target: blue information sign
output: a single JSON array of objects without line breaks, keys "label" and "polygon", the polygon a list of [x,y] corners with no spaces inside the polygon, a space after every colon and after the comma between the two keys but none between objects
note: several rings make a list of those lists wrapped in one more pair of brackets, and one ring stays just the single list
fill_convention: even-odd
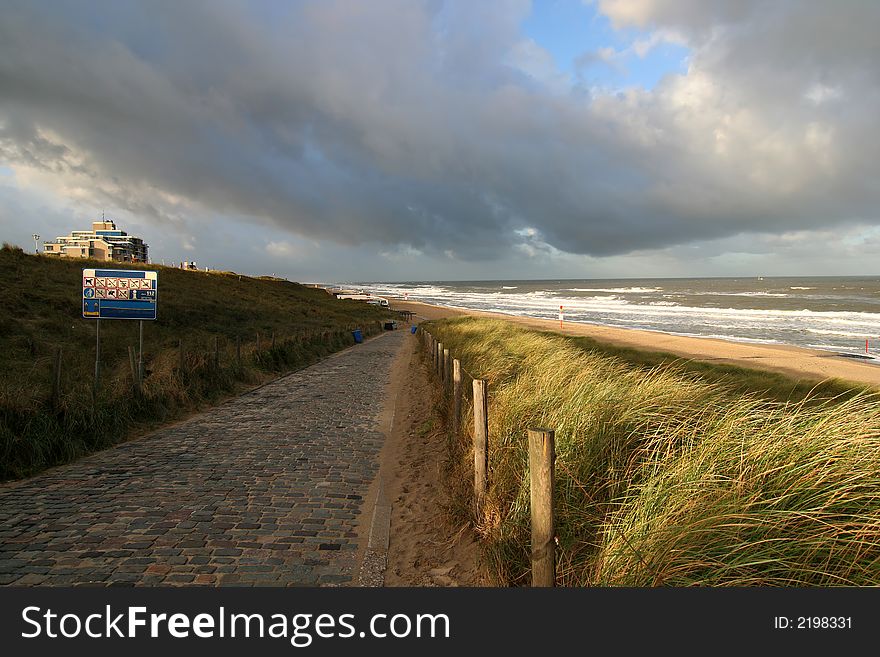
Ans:
[{"label": "blue information sign", "polygon": [[98,319],[120,319],[155,320],[157,315],[157,271],[83,269],[83,317]]}]

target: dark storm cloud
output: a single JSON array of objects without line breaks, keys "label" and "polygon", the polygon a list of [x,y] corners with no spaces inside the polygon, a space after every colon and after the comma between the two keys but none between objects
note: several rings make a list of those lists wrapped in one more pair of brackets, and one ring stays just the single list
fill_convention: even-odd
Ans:
[{"label": "dark storm cloud", "polygon": [[267,221],[303,236],[351,245],[369,242],[407,246],[466,259],[503,257],[517,245],[538,241],[567,252],[606,255],[759,231],[778,232],[877,220],[878,187],[868,180],[880,150],[873,125],[880,106],[877,40],[869,33],[880,17],[874,3],[600,2],[600,7],[621,27],[636,26],[693,48],[688,75],[667,77],[654,89],[590,95],[560,92],[554,80],[536,78],[511,55],[523,41],[518,25],[530,8],[523,2],[388,2],[221,3],[37,2],[6,3],[0,23],[0,160],[46,170],[114,205],[172,221],[194,203],[213,212]]}]

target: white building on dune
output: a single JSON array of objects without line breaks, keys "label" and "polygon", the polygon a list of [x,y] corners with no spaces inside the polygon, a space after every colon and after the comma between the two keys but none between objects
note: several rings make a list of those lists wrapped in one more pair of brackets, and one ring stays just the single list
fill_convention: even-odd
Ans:
[{"label": "white building on dune", "polygon": [[60,236],[52,241],[44,242],[44,254],[62,257],[83,258],[110,261],[148,263],[148,246],[141,238],[129,235],[125,232],[118,229],[113,221],[103,219],[92,223],[92,230],[84,230],[72,231],[68,236]]}]

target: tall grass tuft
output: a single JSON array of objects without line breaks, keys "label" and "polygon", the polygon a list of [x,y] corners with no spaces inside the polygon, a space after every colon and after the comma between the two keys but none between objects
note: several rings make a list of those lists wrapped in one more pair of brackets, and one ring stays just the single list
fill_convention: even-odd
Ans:
[{"label": "tall grass tuft", "polygon": [[788,403],[752,394],[701,377],[673,363],[652,367],[637,366],[559,335],[524,329],[503,321],[462,318],[435,323],[431,329],[472,375],[490,381],[490,490],[486,508],[476,523],[501,584],[527,584],[529,573],[529,541],[527,428],[538,426],[555,428],[557,443],[557,531],[559,543],[558,581],[564,585],[682,586],[687,585],[876,585],[880,581],[880,399],[875,393],[855,392],[836,398],[809,396]]}]

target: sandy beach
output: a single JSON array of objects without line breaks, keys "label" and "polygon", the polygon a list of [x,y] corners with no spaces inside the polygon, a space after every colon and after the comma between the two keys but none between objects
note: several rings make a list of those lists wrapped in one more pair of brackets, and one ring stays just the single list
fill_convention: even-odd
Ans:
[{"label": "sandy beach", "polygon": [[513,316],[497,313],[448,308],[410,301],[392,300],[392,308],[413,311],[419,318],[432,319],[461,315],[469,315],[502,319],[538,329],[549,330],[567,335],[585,336],[611,344],[645,350],[671,353],[683,358],[779,372],[797,379],[821,381],[836,378],[880,388],[880,366],[848,357],[842,357],[830,352],[792,346],[740,343],[710,338],[701,338],[668,334],[659,332],[566,322],[561,327],[558,321]]}]

